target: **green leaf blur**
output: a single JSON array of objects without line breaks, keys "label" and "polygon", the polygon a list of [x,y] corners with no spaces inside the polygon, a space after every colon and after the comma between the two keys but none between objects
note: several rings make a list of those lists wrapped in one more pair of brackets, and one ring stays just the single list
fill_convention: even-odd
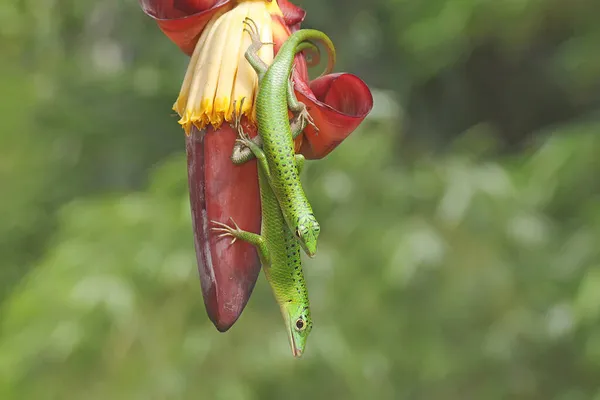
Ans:
[{"label": "green leaf blur", "polygon": [[0,399],[8,399],[402,399],[449,400],[470,399],[600,400],[600,51],[599,8],[594,0],[451,1],[359,0],[297,1],[309,14],[303,26],[326,30],[338,48],[340,69],[358,74],[373,88],[374,111],[354,134],[326,159],[308,163],[302,180],[323,229],[316,259],[304,259],[315,325],[302,360],[292,358],[280,314],[262,274],[241,320],[226,334],[218,333],[206,317],[196,269],[188,198],[183,133],[171,111],[188,61],[133,1],[0,1],[0,363]]}]

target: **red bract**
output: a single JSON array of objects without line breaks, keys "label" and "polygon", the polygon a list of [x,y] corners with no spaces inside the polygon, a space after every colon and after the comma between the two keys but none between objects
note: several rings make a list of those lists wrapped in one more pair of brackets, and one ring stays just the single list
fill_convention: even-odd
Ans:
[{"label": "red bract", "polygon": [[[188,173],[195,244],[205,304],[209,317],[219,331],[226,331],[235,323],[249,299],[260,270],[257,253],[251,245],[237,240],[232,246],[228,240],[220,240],[210,230],[210,220],[225,222],[231,217],[246,231],[260,232],[260,207],[256,163],[252,161],[237,167],[231,162],[230,157],[236,134],[229,124],[224,124],[218,129],[208,128],[202,131],[193,128],[187,139]],[[299,100],[305,103],[319,130],[318,135],[310,125],[296,140],[296,148],[309,159],[318,159],[327,155],[361,123],[372,108],[373,102],[371,92],[363,81],[354,75],[345,73],[331,74],[309,82],[306,61],[298,54],[293,75],[296,94]],[[236,3],[230,0],[138,0],[146,13],[157,21],[160,28],[184,53],[191,55],[205,26],[215,15],[232,9]],[[275,52],[290,34],[298,29],[305,15],[305,11],[286,0],[278,0],[283,16],[273,16]],[[256,127],[246,126],[254,134]]]},{"label": "red bract", "polygon": [[206,309],[209,317],[219,331],[226,331],[233,325],[243,310],[251,294],[260,271],[260,262],[255,247],[240,240],[231,245],[229,239],[221,240],[210,231],[210,220],[227,221],[231,217],[241,226],[248,231],[259,232],[261,214],[256,159],[237,167],[231,162],[230,156],[237,134],[228,124],[224,124],[216,133],[211,126],[200,132],[195,126],[186,140],[190,197],[195,245],[202,290]]}]

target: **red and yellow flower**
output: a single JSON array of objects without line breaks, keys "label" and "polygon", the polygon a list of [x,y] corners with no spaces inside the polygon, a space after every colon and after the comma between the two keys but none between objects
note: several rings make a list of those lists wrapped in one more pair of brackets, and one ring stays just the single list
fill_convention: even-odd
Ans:
[{"label": "red and yellow flower", "polygon": [[[186,146],[188,161],[188,175],[196,251],[204,299],[208,315],[219,331],[225,331],[233,325],[246,305],[260,271],[260,265],[255,248],[239,240],[232,245],[210,233],[209,220],[225,222],[231,217],[246,230],[260,232],[260,202],[255,160],[237,167],[229,159],[237,133],[231,127],[233,104],[245,98],[242,122],[247,132],[255,136],[254,101],[258,87],[256,74],[244,58],[244,53],[250,42],[249,36],[243,33],[243,20],[248,16],[257,23],[263,42],[273,42],[275,46],[263,46],[259,55],[268,64],[289,35],[298,29],[305,16],[305,11],[285,0],[139,0],[144,11],[156,21],[163,32],[185,53],[191,57],[180,93],[173,107],[180,117],[179,122],[186,133]],[[318,159],[327,155],[357,127],[371,110],[373,103],[371,92],[364,82],[355,75],[344,73],[330,74],[309,82],[306,62],[300,54],[296,57],[293,77],[297,99],[306,104],[318,130],[309,125],[296,140],[296,150],[309,159]]]}]

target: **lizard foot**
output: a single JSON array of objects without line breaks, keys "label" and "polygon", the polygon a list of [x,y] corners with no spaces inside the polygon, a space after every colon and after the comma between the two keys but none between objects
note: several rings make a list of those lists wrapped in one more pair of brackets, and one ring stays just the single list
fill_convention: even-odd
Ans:
[{"label": "lizard foot", "polygon": [[216,232],[222,232],[217,236],[220,238],[228,237],[232,237],[230,244],[235,243],[238,238],[243,231],[239,227],[234,220],[230,216],[230,220],[234,227],[228,225],[217,221],[211,220],[211,222],[216,226],[210,229]]},{"label": "lizard foot", "polygon": [[255,144],[245,131],[242,129],[238,129],[238,133],[239,137],[240,138],[236,139],[236,143],[238,143],[245,148],[250,148],[250,143]]},{"label": "lizard foot", "polygon": [[256,52],[264,45],[274,45],[274,42],[261,42],[258,27],[255,21],[251,17],[246,17],[243,22],[245,26],[243,30],[249,34],[252,41],[251,48]]},{"label": "lizard foot", "polygon": [[304,105],[302,109],[298,114],[298,118],[303,121],[304,121],[309,124],[314,128],[316,134],[318,134],[319,130],[315,123],[314,122],[312,117],[309,113],[306,106]]}]

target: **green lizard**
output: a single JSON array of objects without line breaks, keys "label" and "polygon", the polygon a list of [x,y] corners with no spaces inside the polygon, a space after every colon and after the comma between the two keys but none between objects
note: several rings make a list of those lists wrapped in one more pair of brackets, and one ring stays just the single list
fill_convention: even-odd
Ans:
[{"label": "green lizard", "polygon": [[[292,351],[295,357],[300,357],[305,349],[307,338],[312,328],[312,322],[310,312],[308,294],[303,275],[299,242],[287,227],[278,202],[268,180],[270,172],[266,156],[259,146],[244,133],[236,113],[238,121],[237,126],[240,137],[237,141],[250,149],[258,160],[258,173],[262,210],[261,231],[260,235],[254,233],[241,230],[230,217],[233,227],[216,221],[211,221],[215,226],[211,229],[221,233],[219,237],[233,237],[231,244],[237,239],[243,240],[257,247],[264,273],[272,288],[275,297],[283,315]],[[304,161],[304,157],[296,157],[296,168],[301,171]]]},{"label": "green lizard", "polygon": [[[335,50],[332,42],[324,33],[316,30],[304,29],[295,32],[283,43],[269,68],[256,53],[265,43],[261,43],[257,25],[247,17],[245,30],[251,35],[252,43],[244,55],[257,73],[259,81],[259,88],[256,100],[256,110],[259,138],[254,144],[262,143],[263,150],[269,168],[267,177],[280,206],[287,226],[295,235],[304,251],[311,257],[315,256],[320,228],[302,187],[295,159],[302,155],[295,156],[293,139],[302,132],[307,123],[312,122],[304,104],[298,101],[294,93],[291,75],[295,55],[300,51],[316,47],[310,40],[320,41],[325,44],[329,55],[328,67],[325,73],[330,73],[335,63]],[[245,163],[250,157],[237,146],[232,155],[232,161],[237,164]],[[288,116],[288,106],[297,117],[291,125]]]}]

